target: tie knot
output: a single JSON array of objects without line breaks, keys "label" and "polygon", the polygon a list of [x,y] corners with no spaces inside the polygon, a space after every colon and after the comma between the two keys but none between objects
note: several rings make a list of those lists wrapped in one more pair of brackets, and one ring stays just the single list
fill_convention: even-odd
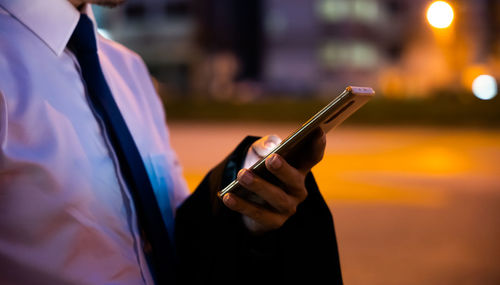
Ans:
[{"label": "tie knot", "polygon": [[80,18],[74,31],[70,39],[68,44],[68,48],[69,48],[78,55],[79,54],[95,52],[97,51],[96,41],[96,37],[94,31],[94,27],[92,22],[88,16],[84,14],[80,14]]}]

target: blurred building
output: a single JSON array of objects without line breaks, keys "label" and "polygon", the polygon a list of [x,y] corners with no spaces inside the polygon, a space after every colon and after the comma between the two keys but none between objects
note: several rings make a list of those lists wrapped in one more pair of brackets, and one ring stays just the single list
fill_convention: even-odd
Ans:
[{"label": "blurred building", "polygon": [[186,91],[189,87],[189,71],[196,54],[196,48],[193,41],[193,35],[195,28],[194,18],[189,0],[128,0],[114,9],[104,8],[94,5],[93,8],[101,33],[123,44],[141,55],[154,77],[167,86],[177,90]]},{"label": "blurred building", "polygon": [[457,91],[468,87],[475,75],[488,72],[499,79],[500,53],[500,5],[498,0],[457,0],[449,3],[454,7],[455,19],[450,28],[442,30],[431,29],[425,18],[426,9],[432,1],[424,0],[134,0],[128,0],[123,7],[111,10],[98,10],[101,25],[116,40],[135,50],[143,56],[155,77],[160,81],[184,90],[210,93],[225,99],[242,92],[240,86],[256,86],[267,93],[308,95],[336,93],[348,84],[373,86],[381,94],[388,96],[426,96],[437,90]]},{"label": "blurred building", "polygon": [[305,1],[299,0],[267,0],[268,15],[266,19],[267,37],[265,80],[268,87],[274,90],[296,91],[308,93],[337,91],[350,84],[376,86],[378,82],[378,71],[385,66],[399,60],[414,26],[415,18],[412,14],[414,1],[329,0]]},{"label": "blurred building", "polygon": [[321,0],[313,1],[291,0],[267,0],[266,34],[265,84],[272,90],[279,90],[330,93],[341,89],[348,84],[373,86],[384,95],[397,97],[424,96],[445,90],[454,92],[470,88],[473,78],[481,73],[490,73],[499,78],[500,46],[499,42],[500,2],[496,0],[464,0],[450,2],[455,11],[455,20],[450,28],[438,31],[430,27],[425,18],[426,9],[432,1],[424,0]]}]

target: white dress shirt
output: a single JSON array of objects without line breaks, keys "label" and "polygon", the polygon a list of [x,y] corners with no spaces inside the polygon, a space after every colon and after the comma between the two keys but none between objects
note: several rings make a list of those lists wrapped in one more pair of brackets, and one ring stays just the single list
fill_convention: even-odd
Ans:
[{"label": "white dress shirt", "polygon": [[[135,210],[130,194],[120,175],[114,153],[89,103],[77,60],[66,46],[79,18],[79,12],[66,0],[0,0],[0,284],[154,284],[142,250]],[[124,47],[99,36],[97,40],[98,51],[103,73],[143,158],[155,191],[160,208],[171,234],[173,210],[188,194],[176,156],[170,146],[162,105],[154,89],[145,65],[138,56]],[[93,19],[90,7],[86,6],[84,11]]]}]

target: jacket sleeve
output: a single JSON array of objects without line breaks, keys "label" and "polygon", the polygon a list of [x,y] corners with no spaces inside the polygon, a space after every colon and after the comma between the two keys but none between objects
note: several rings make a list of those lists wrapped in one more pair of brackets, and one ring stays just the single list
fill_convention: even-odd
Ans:
[{"label": "jacket sleeve", "polygon": [[279,229],[260,236],[255,236],[248,232],[243,223],[240,214],[225,207],[215,194],[234,179],[249,147],[257,138],[247,136],[225,160],[210,171],[195,191],[179,208],[176,215],[175,239],[178,262],[178,284],[266,284],[272,282],[278,284],[295,283],[314,284],[342,284],[338,251],[332,216],[329,209],[320,193],[312,174],[306,176],[306,187],[309,195],[304,202],[300,204],[295,214]]}]

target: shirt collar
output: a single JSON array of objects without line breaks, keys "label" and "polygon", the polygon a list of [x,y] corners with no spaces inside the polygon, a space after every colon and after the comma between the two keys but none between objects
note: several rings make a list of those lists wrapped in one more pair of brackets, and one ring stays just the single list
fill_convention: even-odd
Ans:
[{"label": "shirt collar", "polygon": [[[58,56],[63,52],[78,22],[81,13],[67,0],[0,0],[0,6],[25,26],[39,38]],[[96,28],[95,20],[90,5],[85,4],[81,12],[87,14],[94,23],[94,28]]]}]

